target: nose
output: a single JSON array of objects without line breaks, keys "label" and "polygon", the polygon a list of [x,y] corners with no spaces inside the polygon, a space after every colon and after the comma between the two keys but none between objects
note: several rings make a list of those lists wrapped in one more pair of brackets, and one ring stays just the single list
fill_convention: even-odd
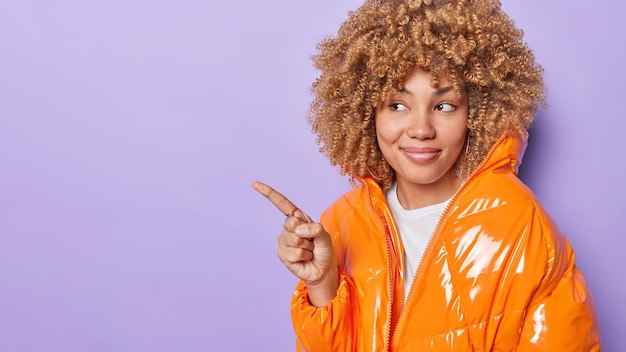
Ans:
[{"label": "nose", "polygon": [[426,112],[414,112],[411,117],[408,125],[406,130],[409,137],[414,138],[421,140],[430,139],[435,137],[436,131],[433,125],[432,121],[432,117]]}]

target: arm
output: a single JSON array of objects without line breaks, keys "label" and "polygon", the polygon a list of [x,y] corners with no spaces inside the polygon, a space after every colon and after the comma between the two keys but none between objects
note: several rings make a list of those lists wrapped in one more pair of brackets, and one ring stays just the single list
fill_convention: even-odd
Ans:
[{"label": "arm", "polygon": [[[470,326],[470,335],[473,347],[481,351],[598,351],[599,347],[599,334],[592,299],[583,277],[574,264],[573,251],[566,239],[538,203],[524,201],[508,203],[483,214],[499,221],[487,221],[478,215],[465,226],[483,225],[482,232],[493,236],[478,236],[458,258],[465,260],[451,264],[457,268],[469,258],[489,258],[490,266],[484,266],[477,276],[468,275],[469,269],[458,272],[454,279],[457,287],[465,287],[459,294],[464,306],[463,312]],[[471,288],[480,288],[479,294],[471,296]],[[453,247],[450,251],[459,251],[459,248]]]},{"label": "arm", "polygon": [[568,244],[569,254],[566,269],[560,276],[554,289],[528,307],[522,327],[518,351],[601,351],[599,332],[592,297],[584,278],[574,263],[574,256]]},{"label": "arm", "polygon": [[576,266],[574,253],[570,245],[565,238],[547,218],[543,222],[548,245],[549,264],[546,275],[527,310],[524,319],[517,351],[601,351],[598,324],[594,308],[593,299],[583,276]]},{"label": "arm", "polygon": [[311,218],[293,204],[289,199],[266,184],[259,182],[253,182],[253,188],[270,200],[286,217],[281,234],[278,237],[278,249],[277,254],[282,263],[297,277],[307,285],[309,302],[317,307],[327,306],[336,295],[338,283],[338,273],[335,255],[332,242],[329,235],[321,224],[312,222]]},{"label": "arm", "polygon": [[355,299],[353,282],[337,264],[337,259],[341,254],[329,233],[339,234],[327,211],[321,220],[326,224],[316,223],[284,196],[267,185],[256,181],[252,186],[268,199],[287,217],[284,223],[282,232],[278,237],[278,257],[289,270],[300,280],[293,297],[291,307],[294,329],[298,338],[297,351],[333,351],[348,352],[355,350],[356,332],[354,321],[358,321],[358,311]]},{"label": "arm", "polygon": [[318,308],[312,305],[309,300],[309,296],[306,285],[301,281],[297,285],[291,303],[291,311],[294,329],[297,337],[297,351],[319,352],[347,352],[356,350],[356,336],[355,321],[358,321],[358,303],[353,301],[354,285],[346,273],[339,270],[339,286],[333,299],[327,306]]},{"label": "arm", "polygon": [[[340,265],[336,265],[338,277],[336,278],[334,295],[328,304],[316,307],[313,303],[312,296],[313,292],[310,286],[301,281],[297,285],[291,303],[291,310],[294,329],[297,337],[297,351],[321,351],[325,352],[334,351],[347,352],[357,350],[357,332],[359,317],[359,306],[356,299],[355,288],[353,281]],[[338,234],[337,227],[327,211],[322,216],[322,222],[330,234]],[[338,238],[332,238],[333,248],[336,258],[342,257]]]}]

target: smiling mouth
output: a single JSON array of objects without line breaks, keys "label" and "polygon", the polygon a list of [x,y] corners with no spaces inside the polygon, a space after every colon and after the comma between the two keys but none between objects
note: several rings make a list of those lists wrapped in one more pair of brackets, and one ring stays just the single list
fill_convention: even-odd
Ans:
[{"label": "smiling mouth", "polygon": [[433,161],[439,157],[441,150],[435,148],[413,147],[409,147],[405,148],[401,148],[401,150],[406,157],[412,161],[418,163],[428,163]]}]

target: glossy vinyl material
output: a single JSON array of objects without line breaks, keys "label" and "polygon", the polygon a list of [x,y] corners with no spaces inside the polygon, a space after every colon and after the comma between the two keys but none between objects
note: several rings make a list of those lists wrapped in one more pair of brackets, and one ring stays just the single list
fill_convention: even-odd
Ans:
[{"label": "glossy vinyl material", "polygon": [[[600,351],[600,339],[592,299],[582,275],[575,265],[572,248],[530,191],[515,175],[526,144],[513,138],[503,138],[495,146],[479,169],[461,188],[450,202],[429,244],[413,283],[403,282],[404,251],[392,215],[383,192],[373,180],[366,180],[343,196],[322,215],[321,223],[332,236],[340,267],[340,284],[337,295],[328,307],[317,308],[309,304],[305,285],[299,283],[295,290],[291,308],[299,351]],[[412,284],[408,299],[403,303],[403,286]]]}]

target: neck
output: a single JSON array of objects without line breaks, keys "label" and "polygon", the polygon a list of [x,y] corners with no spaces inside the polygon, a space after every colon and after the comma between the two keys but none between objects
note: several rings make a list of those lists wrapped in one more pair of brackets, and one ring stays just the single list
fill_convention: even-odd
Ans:
[{"label": "neck", "polygon": [[455,176],[455,177],[443,180],[430,184],[418,184],[407,182],[404,180],[397,180],[397,193],[398,199],[403,208],[409,210],[416,209],[431,205],[442,203],[454,195],[461,185],[461,179]]}]

